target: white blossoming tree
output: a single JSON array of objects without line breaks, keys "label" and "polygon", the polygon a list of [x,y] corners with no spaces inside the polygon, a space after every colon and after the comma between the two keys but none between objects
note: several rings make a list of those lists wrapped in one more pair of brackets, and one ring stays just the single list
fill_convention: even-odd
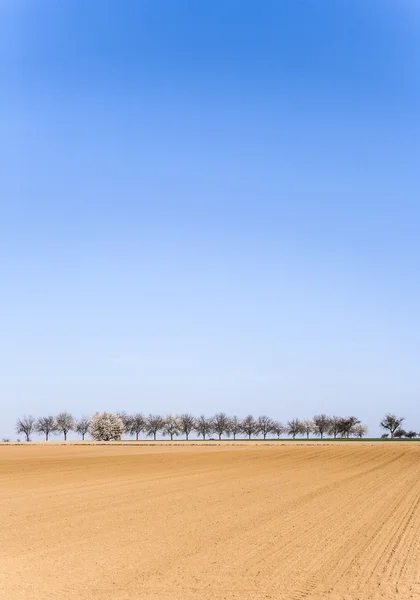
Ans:
[{"label": "white blossoming tree", "polygon": [[120,440],[125,429],[124,423],[120,416],[116,414],[105,411],[94,414],[90,421],[90,434],[95,441],[107,441]]}]

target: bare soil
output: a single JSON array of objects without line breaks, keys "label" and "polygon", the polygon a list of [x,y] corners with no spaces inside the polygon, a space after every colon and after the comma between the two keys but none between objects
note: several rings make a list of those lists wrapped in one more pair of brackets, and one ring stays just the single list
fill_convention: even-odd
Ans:
[{"label": "bare soil", "polygon": [[286,444],[196,445],[28,445],[0,447],[0,598],[7,600],[102,600],[259,599],[407,600],[420,598],[420,444]]}]

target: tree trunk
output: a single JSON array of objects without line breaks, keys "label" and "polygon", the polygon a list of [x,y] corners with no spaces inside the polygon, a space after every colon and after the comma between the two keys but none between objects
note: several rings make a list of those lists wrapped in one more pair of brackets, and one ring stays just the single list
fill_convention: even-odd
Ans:
[{"label": "tree trunk", "polygon": [[234,431],[233,435],[233,439],[236,440],[236,434]]},{"label": "tree trunk", "polygon": [[64,441],[67,441],[67,434],[68,433],[64,432]]},{"label": "tree trunk", "polygon": [[188,442],[188,435],[190,434],[186,433],[185,436],[186,434],[186,439]]},{"label": "tree trunk", "polygon": [[83,442],[85,438],[85,434],[83,432],[82,436],[82,440]]},{"label": "tree trunk", "polygon": [[48,441],[48,433],[46,433],[46,441]]},{"label": "tree trunk", "polygon": [[154,432],[154,439],[156,442],[156,436],[157,432]]},{"label": "tree trunk", "polygon": [[249,439],[250,441],[251,437],[251,434],[250,432],[248,440]]},{"label": "tree trunk", "polygon": [[223,434],[219,433],[219,440],[221,440],[221,435]]}]

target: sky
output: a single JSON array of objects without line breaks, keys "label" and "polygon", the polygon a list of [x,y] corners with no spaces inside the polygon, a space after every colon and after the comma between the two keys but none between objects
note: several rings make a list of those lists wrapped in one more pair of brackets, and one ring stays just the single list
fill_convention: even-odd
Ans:
[{"label": "sky", "polygon": [[284,421],[317,413],[358,416],[376,436],[380,419],[388,410],[406,416],[406,427],[420,431],[420,279],[420,146],[420,6],[413,0],[272,0],[257,1],[118,0],[0,0],[0,277],[0,437],[15,437],[14,423],[21,414],[44,415],[70,409],[77,416],[105,409],[147,413],[267,414]]}]

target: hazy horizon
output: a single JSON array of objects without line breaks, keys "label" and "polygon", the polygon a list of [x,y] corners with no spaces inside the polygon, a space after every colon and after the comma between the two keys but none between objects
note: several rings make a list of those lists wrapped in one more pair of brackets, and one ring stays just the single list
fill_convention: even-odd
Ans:
[{"label": "hazy horizon", "polygon": [[15,418],[28,412],[38,416],[68,410],[80,416],[104,409],[146,413],[265,414],[283,420],[321,413],[359,416],[373,434],[379,434],[379,421],[387,411],[405,415],[407,427],[419,431],[420,282],[417,275],[420,246],[420,211],[419,194],[420,8],[411,2],[357,0],[325,4],[313,0],[258,3],[225,0],[203,5],[182,0],[171,2],[62,1],[0,1],[1,132],[0,231],[2,290],[0,306],[2,316],[0,397],[1,415],[0,437],[15,437]]}]

